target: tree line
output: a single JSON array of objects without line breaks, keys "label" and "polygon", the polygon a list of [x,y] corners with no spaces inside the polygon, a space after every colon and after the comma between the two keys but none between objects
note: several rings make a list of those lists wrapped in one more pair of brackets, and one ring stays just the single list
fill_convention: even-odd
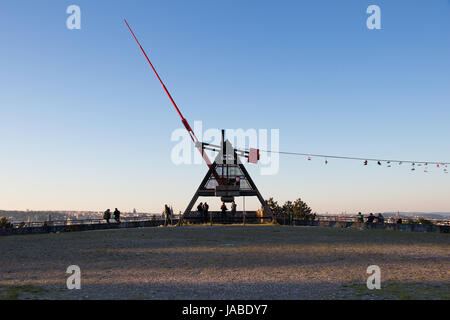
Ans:
[{"label": "tree line", "polygon": [[281,217],[287,215],[293,214],[294,219],[301,220],[316,220],[316,213],[313,213],[311,208],[303,201],[299,198],[294,201],[286,201],[283,205],[279,205],[278,202],[273,199],[271,196],[266,202],[269,207],[272,211],[275,217]]}]

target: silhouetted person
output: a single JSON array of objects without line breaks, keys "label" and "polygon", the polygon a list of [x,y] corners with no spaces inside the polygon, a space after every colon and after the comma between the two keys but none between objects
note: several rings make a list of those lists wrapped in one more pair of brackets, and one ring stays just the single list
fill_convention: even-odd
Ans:
[{"label": "silhouetted person", "polygon": [[384,224],[384,218],[382,214],[380,212],[377,217],[377,223],[380,224]]},{"label": "silhouetted person", "polygon": [[201,201],[197,207],[198,215],[203,218],[203,204]]},{"label": "silhouetted person", "polygon": [[236,207],[237,207],[234,201],[233,201],[231,205],[231,210],[233,218],[234,217],[236,213]]},{"label": "silhouetted person", "polygon": [[224,220],[226,216],[226,212],[228,209],[225,204],[225,202],[223,202],[221,208],[221,216],[222,220]]},{"label": "silhouetted person", "polygon": [[208,215],[209,205],[205,202],[203,205],[202,211],[203,209],[203,216],[205,224],[207,221],[208,223]]},{"label": "silhouetted person", "polygon": [[109,225],[109,221],[111,217],[111,214],[110,209],[108,209],[104,212],[103,217],[103,219],[105,219]]},{"label": "silhouetted person", "polygon": [[399,218],[398,217],[397,224],[402,224],[402,220],[403,219]]},{"label": "silhouetted person", "polygon": [[170,215],[171,211],[167,204],[165,204],[164,213],[165,223],[164,221],[164,226],[167,226],[170,218]]},{"label": "silhouetted person", "polygon": [[364,218],[362,214],[360,213],[362,212],[358,212],[357,218],[357,222],[362,222],[363,223],[364,222]]},{"label": "silhouetted person", "polygon": [[114,218],[116,221],[116,222],[120,223],[120,212],[116,207],[114,213]]},{"label": "silhouetted person", "polygon": [[370,214],[367,218],[367,226],[368,228],[372,228],[375,217],[372,212],[371,214],[370,212]]}]

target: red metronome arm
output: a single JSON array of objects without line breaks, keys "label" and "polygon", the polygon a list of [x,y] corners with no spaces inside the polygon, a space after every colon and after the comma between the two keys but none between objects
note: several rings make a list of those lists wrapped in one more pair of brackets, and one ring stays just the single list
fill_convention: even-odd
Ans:
[{"label": "red metronome arm", "polygon": [[[179,115],[184,126],[188,132],[189,136],[196,146],[199,145],[197,142],[199,142],[194,132],[191,128],[187,121],[183,116],[179,109],[168,90],[151,62],[134,33],[125,19],[124,21],[135,40],[138,45],[139,45],[140,49],[144,55],[155,74],[176,110]],[[197,147],[203,158],[208,166],[211,167],[212,163],[207,155],[204,151],[200,144],[200,147]],[[213,174],[219,184],[221,184],[221,179],[218,174],[216,170],[214,170]]]}]

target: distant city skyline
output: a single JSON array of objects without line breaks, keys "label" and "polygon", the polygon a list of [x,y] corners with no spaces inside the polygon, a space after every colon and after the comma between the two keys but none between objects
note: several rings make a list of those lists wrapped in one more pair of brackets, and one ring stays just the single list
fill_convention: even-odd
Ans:
[{"label": "distant city skyline", "polygon": [[[81,11],[81,29],[68,30],[66,9],[73,1],[37,2],[19,0],[0,3],[0,38],[3,44],[0,58],[0,210],[103,210],[117,207],[124,211],[161,212],[167,202],[176,213],[184,210],[208,169],[205,164],[175,165],[170,155],[176,143],[170,139],[173,132],[183,126],[123,22],[126,17],[189,123],[202,120],[203,129],[279,129],[280,150],[308,153],[450,162],[450,107],[450,5],[448,0],[424,1],[297,1],[187,1],[153,2],[75,1]],[[411,171],[409,166],[364,165],[358,161],[330,159],[326,165],[322,159],[280,155],[279,172],[274,175],[260,175],[260,166],[245,165],[264,198],[272,197],[280,203],[301,198],[316,212],[450,212],[450,176],[437,169]],[[369,30],[366,25],[368,5],[381,7],[381,30]],[[259,209],[258,200],[245,198],[246,210]],[[219,199],[205,198],[212,210],[219,208]],[[243,199],[236,199],[239,211],[243,209]]]}]

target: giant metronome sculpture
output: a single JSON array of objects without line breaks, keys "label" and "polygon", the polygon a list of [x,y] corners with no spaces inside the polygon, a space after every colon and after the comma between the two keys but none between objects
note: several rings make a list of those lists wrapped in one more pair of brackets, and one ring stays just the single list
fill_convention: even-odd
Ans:
[{"label": "giant metronome sculpture", "polygon": [[225,131],[222,129],[222,140],[220,146],[203,143],[197,143],[199,148],[203,151],[206,150],[219,151],[215,159],[194,195],[184,213],[186,215],[190,213],[195,203],[199,197],[221,197],[221,201],[226,202],[230,202],[234,201],[234,197],[256,196],[268,214],[273,217],[271,210],[261,195],[246,169],[242,163],[239,157],[247,158],[249,162],[256,163],[259,159],[259,150],[255,149],[250,149],[250,151],[246,151],[235,149],[228,140],[225,140]]},{"label": "giant metronome sculpture", "polygon": [[[248,151],[234,149],[230,142],[225,139],[225,133],[222,129],[222,140],[220,146],[210,144],[199,141],[187,121],[183,116],[169,92],[126,20],[124,21],[162,86],[180,117],[182,122],[195,146],[201,154],[209,169],[185,211],[184,215],[189,214],[192,208],[199,197],[220,197],[223,202],[232,202],[234,197],[245,196],[256,196],[268,215],[273,217],[272,212],[258,190],[241,161],[239,157],[247,158],[249,163],[256,163],[259,159],[259,149],[251,149]],[[211,162],[205,150],[218,152],[214,162]]]}]

